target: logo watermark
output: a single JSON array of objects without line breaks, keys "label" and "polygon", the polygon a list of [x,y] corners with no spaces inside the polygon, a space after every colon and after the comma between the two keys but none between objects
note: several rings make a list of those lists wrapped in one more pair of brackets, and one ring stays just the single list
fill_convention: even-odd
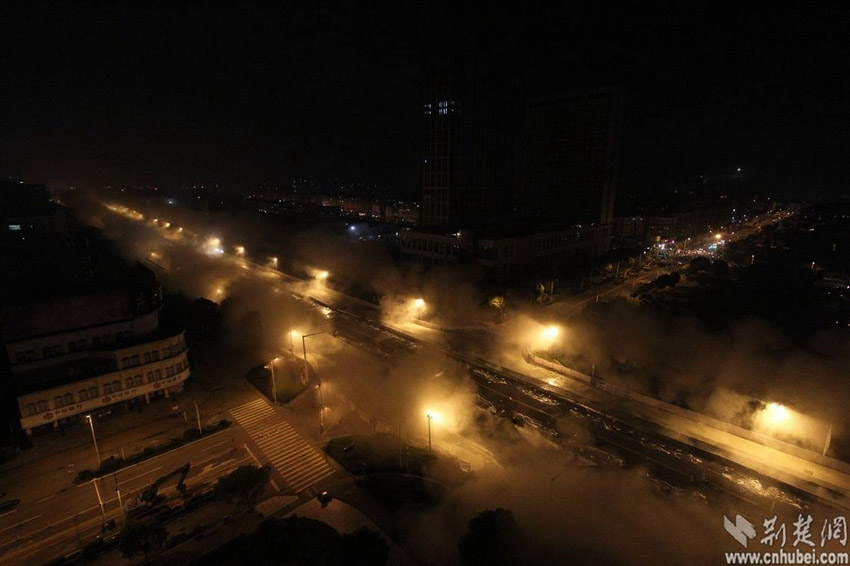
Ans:
[{"label": "logo watermark", "polygon": [[847,518],[842,515],[826,519],[821,523],[816,523],[811,515],[800,514],[790,525],[780,521],[777,515],[764,519],[759,526],[740,514],[736,514],[734,520],[724,515],[723,526],[727,533],[747,551],[725,553],[726,564],[850,564],[850,556],[847,551],[826,550],[827,546],[846,549],[848,538]]}]

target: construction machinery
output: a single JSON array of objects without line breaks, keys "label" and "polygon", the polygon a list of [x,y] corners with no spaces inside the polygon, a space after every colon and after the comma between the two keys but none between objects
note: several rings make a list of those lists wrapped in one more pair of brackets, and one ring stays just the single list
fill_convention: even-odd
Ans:
[{"label": "construction machinery", "polygon": [[158,492],[160,486],[176,476],[180,476],[175,487],[182,497],[186,497],[187,488],[184,482],[189,472],[190,464],[188,461],[185,465],[167,474],[160,477],[147,487],[133,500],[127,505],[127,511],[132,515],[136,516],[144,514],[149,510],[155,507],[165,499]]}]

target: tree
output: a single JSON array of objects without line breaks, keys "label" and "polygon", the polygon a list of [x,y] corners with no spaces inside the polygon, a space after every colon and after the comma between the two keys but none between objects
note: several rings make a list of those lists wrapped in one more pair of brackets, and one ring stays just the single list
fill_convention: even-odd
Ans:
[{"label": "tree", "polygon": [[143,554],[145,558],[145,563],[149,564],[150,555],[156,555],[163,548],[168,536],[167,528],[152,519],[142,521],[128,520],[120,534],[118,542],[118,548],[124,558],[131,559],[139,554]]},{"label": "tree", "polygon": [[386,564],[389,554],[389,546],[379,533],[362,526],[353,532],[343,535],[340,542],[340,563],[356,566],[382,566]]},{"label": "tree", "polygon": [[511,511],[501,508],[483,511],[469,521],[468,531],[461,537],[458,544],[460,557],[463,563],[468,566],[504,566],[522,564],[525,546],[525,536],[518,527]]},{"label": "tree", "polygon": [[251,465],[245,465],[238,468],[218,481],[217,486],[218,493],[229,500],[237,496],[240,503],[244,503],[249,505],[253,504],[263,491],[270,477],[271,469],[267,466],[259,467]]}]

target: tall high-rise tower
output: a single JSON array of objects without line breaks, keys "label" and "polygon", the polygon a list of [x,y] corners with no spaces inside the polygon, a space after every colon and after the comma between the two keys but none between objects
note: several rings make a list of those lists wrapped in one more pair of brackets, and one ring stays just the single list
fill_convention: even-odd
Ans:
[{"label": "tall high-rise tower", "polygon": [[463,227],[475,227],[492,217],[497,196],[494,162],[496,152],[492,106],[481,94],[472,80],[452,75],[443,75],[431,79],[425,86],[423,112],[423,195],[421,224],[427,228],[452,229]]}]

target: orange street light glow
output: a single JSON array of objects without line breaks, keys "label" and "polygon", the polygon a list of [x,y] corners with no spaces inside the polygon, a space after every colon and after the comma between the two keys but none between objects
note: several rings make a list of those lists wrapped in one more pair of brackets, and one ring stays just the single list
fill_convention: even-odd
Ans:
[{"label": "orange street light glow", "polygon": [[789,412],[784,406],[784,405],[772,402],[768,404],[764,410],[766,416],[770,423],[775,424],[779,424],[785,422],[789,417]]},{"label": "orange street light glow", "polygon": [[552,340],[556,338],[559,334],[560,330],[557,326],[547,326],[544,330],[544,336],[548,339]]}]

